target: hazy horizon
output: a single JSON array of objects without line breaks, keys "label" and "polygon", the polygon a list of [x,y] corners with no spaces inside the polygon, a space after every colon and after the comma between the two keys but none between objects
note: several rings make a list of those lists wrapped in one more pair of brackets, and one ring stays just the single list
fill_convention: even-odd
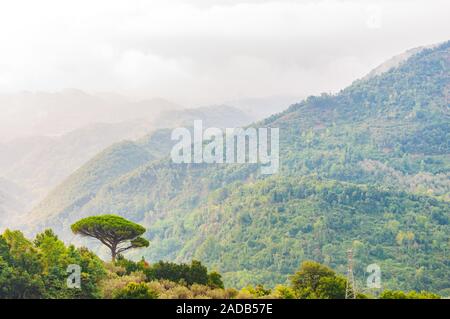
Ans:
[{"label": "hazy horizon", "polygon": [[450,2],[441,0],[426,1],[321,0],[317,1],[223,0],[128,1],[79,1],[72,3],[52,0],[36,1],[20,0],[13,3],[0,3],[0,142],[26,136],[62,134],[92,123],[148,118],[161,110],[226,104],[237,107],[260,119],[280,111],[309,95],[338,92],[389,59],[412,48],[450,40],[450,21],[447,16]]},{"label": "hazy horizon", "polygon": [[51,0],[33,1],[20,0],[0,5],[0,34],[3,40],[0,44],[0,93],[33,92],[56,92],[66,88],[76,88],[90,93],[101,92],[112,92],[136,99],[163,98],[188,107],[215,104],[246,98],[274,96],[299,96],[338,91],[386,60],[411,48],[441,42],[450,39],[449,2],[441,0],[425,1],[371,1],[342,0],[319,1],[251,1],[247,0],[215,1],[192,0],[162,1],[79,1],[72,3]]}]

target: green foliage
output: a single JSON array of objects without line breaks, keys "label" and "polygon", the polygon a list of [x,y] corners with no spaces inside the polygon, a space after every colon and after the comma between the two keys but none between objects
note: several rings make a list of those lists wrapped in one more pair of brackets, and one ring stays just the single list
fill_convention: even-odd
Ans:
[{"label": "green foliage", "polygon": [[143,270],[146,275],[148,281],[165,279],[175,282],[182,282],[188,285],[196,284],[207,285],[210,279],[207,272],[207,268],[200,263],[199,261],[193,260],[190,265],[186,264],[177,264],[169,262],[160,261]]},{"label": "green foliage", "polygon": [[302,299],[345,299],[346,282],[345,278],[339,276],[331,269],[318,263],[311,261],[306,261],[301,264],[300,270],[291,277],[292,287],[298,297]]},{"label": "green foliage", "polygon": [[[144,227],[127,220],[119,216],[113,215],[103,215],[101,216],[94,216],[85,218],[75,223],[71,227],[73,233],[95,238],[99,240],[111,250],[112,259],[114,262],[117,255],[130,249],[134,248],[149,247],[149,242],[145,238],[139,237],[146,232]],[[120,247],[120,245],[128,242],[128,246],[124,246]]]},{"label": "green foliage", "polygon": [[116,237],[123,237],[129,240],[136,238],[141,235],[145,232],[145,228],[132,222],[125,219],[119,216],[113,215],[104,215],[100,216],[87,217],[81,220],[71,226],[72,231],[77,234],[81,234],[86,236],[90,236],[95,235],[95,232],[104,233],[112,232]]},{"label": "green foliage", "polygon": [[208,281],[207,285],[212,288],[219,288],[223,289],[224,288],[224,284],[222,280],[222,276],[217,272],[215,271],[208,273]]},{"label": "green foliage", "polygon": [[251,286],[249,286],[242,288],[241,293],[249,295],[253,298],[261,298],[268,297],[271,293],[272,292],[271,289],[267,289],[262,285],[256,285],[255,287]]},{"label": "green foliage", "polygon": [[125,274],[130,275],[137,272],[142,272],[145,276],[147,281],[163,280],[167,280],[189,286],[195,284],[207,286],[214,289],[218,288],[223,290],[224,286],[221,274],[215,271],[208,273],[207,269],[201,262],[194,260],[189,264],[183,263],[179,264],[161,261],[153,264],[148,264],[143,258],[140,262],[136,262],[127,259],[122,256],[119,256],[115,263],[116,266],[121,267],[125,270]]},{"label": "green foliage", "polygon": [[[379,263],[383,270],[383,282],[388,288],[402,285],[408,289],[427,289],[426,283],[417,271],[422,267],[427,270],[427,277],[436,279],[436,287],[445,288],[450,281],[444,256],[448,245],[448,227],[432,216],[447,215],[450,207],[448,203],[426,196],[411,195],[378,188],[320,179],[313,176],[302,178],[281,178],[274,176],[247,186],[228,186],[228,196],[219,204],[205,204],[191,213],[190,218],[183,223],[183,234],[177,234],[187,241],[184,245],[188,251],[196,249],[196,257],[212,267],[221,267],[227,285],[242,287],[249,283],[256,284],[262,282],[272,285],[285,282],[288,276],[306,259],[313,259],[326,264],[342,272],[347,262],[345,252],[358,238],[355,254],[355,277],[360,280],[366,279],[365,267],[372,263]],[[251,216],[251,223],[244,223],[233,216],[242,211]],[[210,224],[211,216],[217,220],[217,224]],[[402,280],[398,280],[398,273],[402,273]],[[165,236],[161,242],[172,237]],[[402,241],[397,241],[397,236],[401,237]],[[161,236],[158,231],[154,236]]]},{"label": "green foliage", "polygon": [[[83,248],[76,249],[72,246],[66,247],[51,230],[47,230],[37,235],[34,242],[27,240],[20,231],[6,231],[0,237],[0,298],[53,298],[96,298],[100,297],[98,285],[99,281],[105,276],[106,272],[100,259],[87,249]],[[81,266],[81,289],[67,288],[67,282],[68,274],[67,267],[72,264]]]},{"label": "green foliage", "polygon": [[114,294],[114,299],[157,299],[158,297],[158,293],[150,289],[146,283],[137,283],[131,282],[133,283],[126,284],[128,285],[124,288],[118,291]]},{"label": "green foliage", "polygon": [[380,299],[440,299],[440,296],[436,294],[430,293],[432,292],[422,291],[421,292],[411,291],[406,293],[402,291],[386,290],[385,290],[380,294]]},{"label": "green foliage", "polygon": [[280,299],[296,299],[296,292],[290,287],[289,287],[282,285],[278,285],[274,287],[273,295],[274,297]]},{"label": "green foliage", "polygon": [[[183,299],[200,298],[228,299],[233,298],[277,298],[281,299],[312,298],[341,299],[345,293],[345,279],[326,266],[310,261],[303,262],[298,272],[291,277],[291,286],[278,285],[272,290],[261,285],[249,285],[239,291],[233,288],[224,289],[220,274],[214,271],[210,272],[200,262],[193,260],[190,265],[161,262],[151,265],[143,259],[137,262],[132,261],[120,256],[116,263],[105,264],[88,249],[71,246],[66,247],[50,229],[38,234],[33,242],[25,238],[21,232],[7,230],[0,238],[0,299],[18,299],[39,298],[58,299],[75,298],[90,299],[94,298],[119,299],[142,299],[175,298]],[[433,299],[441,297],[428,291],[408,292],[385,290],[379,297],[385,299]],[[81,266],[81,288],[68,288],[66,282],[68,277],[67,266],[75,264]],[[369,296],[358,294],[358,298],[368,298]]]},{"label": "green foliage", "polygon": [[125,269],[125,273],[129,275],[130,274],[134,272],[141,271],[148,267],[144,259],[137,263],[131,260],[127,259],[122,255],[119,255],[115,263],[116,266],[122,267]]}]

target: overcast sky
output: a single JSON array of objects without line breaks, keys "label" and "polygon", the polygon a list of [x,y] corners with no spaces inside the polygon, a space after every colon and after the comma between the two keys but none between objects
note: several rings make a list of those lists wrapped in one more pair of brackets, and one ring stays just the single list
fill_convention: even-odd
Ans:
[{"label": "overcast sky", "polygon": [[387,59],[410,48],[450,40],[450,0],[398,0],[378,1],[362,0],[298,1],[232,0],[86,0],[68,1],[60,0],[0,1],[0,93],[33,90],[55,91],[65,88],[77,88],[89,91],[112,91],[136,97],[163,97],[185,105],[216,103],[237,98],[277,95],[305,95],[339,90]]}]

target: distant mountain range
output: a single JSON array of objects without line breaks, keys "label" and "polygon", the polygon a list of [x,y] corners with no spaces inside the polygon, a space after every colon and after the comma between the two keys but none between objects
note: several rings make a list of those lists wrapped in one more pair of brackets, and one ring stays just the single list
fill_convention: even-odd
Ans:
[{"label": "distant mountain range", "polygon": [[280,127],[281,172],[270,177],[259,175],[258,165],[239,165],[174,164],[167,156],[170,149],[169,131],[159,131],[137,142],[114,145],[98,155],[69,177],[35,208],[27,218],[31,232],[52,226],[65,240],[71,240],[69,224],[82,217],[106,213],[119,214],[147,226],[151,247],[137,254],[144,254],[152,261],[167,259],[180,261],[197,258],[224,274],[226,282],[238,287],[251,283],[271,284],[285,280],[304,259],[312,259],[328,264],[341,272],[345,272],[346,250],[352,246],[355,251],[355,271],[361,285],[365,282],[367,264],[376,263],[381,266],[384,287],[435,291],[445,295],[450,293],[450,266],[448,257],[450,238],[450,105],[450,41],[433,48],[420,50],[393,67],[360,80],[335,95],[313,96],[257,123],[257,127]]},{"label": "distant mountain range", "polygon": [[75,89],[67,89],[56,93],[42,92],[33,93],[27,92],[16,94],[0,94],[0,103],[2,110],[2,116],[0,120],[0,142],[5,142],[22,137],[43,136],[58,136],[95,123],[117,123],[134,120],[151,120],[164,111],[181,109],[183,107],[163,99],[154,99],[138,101],[130,101],[126,98],[119,95],[103,94],[91,94]]},{"label": "distant mountain range", "polygon": [[233,106],[245,112],[258,120],[261,120],[273,114],[278,113],[285,110],[288,106],[293,104],[303,99],[305,97],[301,96],[277,95],[279,96],[271,96],[255,98],[243,98],[226,101],[225,104]]},{"label": "distant mountain range", "polygon": [[[156,110],[152,118],[144,118],[113,123],[96,123],[87,125],[57,137],[37,136],[17,139],[0,145],[0,176],[27,192],[28,196],[10,191],[10,195],[15,194],[16,201],[14,214],[11,209],[2,208],[12,212],[8,215],[17,215],[22,214],[31,209],[31,207],[46,196],[48,192],[99,152],[115,143],[126,140],[135,140],[158,129],[192,125],[193,119],[203,119],[206,125],[222,127],[222,126],[243,125],[251,123],[253,119],[245,113],[232,107],[222,105],[192,109],[182,109]],[[8,222],[6,214],[2,224]]]},{"label": "distant mountain range", "polygon": [[32,195],[26,190],[11,182],[3,178],[0,178],[0,227],[3,223],[3,221],[11,221],[12,225],[18,222],[23,213],[26,209],[26,203],[32,199]]}]

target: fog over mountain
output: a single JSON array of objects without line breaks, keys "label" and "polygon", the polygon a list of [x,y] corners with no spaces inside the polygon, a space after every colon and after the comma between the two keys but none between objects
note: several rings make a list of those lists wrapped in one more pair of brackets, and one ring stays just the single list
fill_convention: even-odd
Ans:
[{"label": "fog over mountain", "polygon": [[[224,105],[184,109],[161,99],[136,103],[125,103],[119,98],[120,103],[106,104],[106,94],[100,99],[80,91],[71,90],[55,94],[42,93],[37,96],[42,100],[55,103],[28,105],[24,104],[20,106],[28,107],[32,115],[50,105],[56,108],[49,107],[46,117],[29,117],[30,121],[36,120],[35,129],[41,134],[53,130],[62,134],[56,136],[34,135],[14,139],[0,144],[0,213],[1,217],[0,225],[7,223],[11,226],[20,217],[46,196],[48,192],[95,155],[112,144],[127,140],[136,140],[157,129],[185,126],[191,126],[194,120],[202,119],[206,125],[220,127],[244,126],[253,122],[256,118],[236,108]],[[74,105],[79,106],[67,110],[73,117],[65,118],[62,110]],[[57,119],[68,123],[67,127],[52,125]],[[85,124],[100,119],[110,122]],[[105,114],[99,114],[97,118],[90,115],[103,110]],[[69,128],[78,126],[79,127],[63,134]],[[74,91],[78,98],[72,99]],[[64,99],[73,103],[63,103]],[[33,100],[33,94],[28,101]],[[57,108],[60,104],[61,111]]]},{"label": "fog over mountain", "polygon": [[110,94],[90,94],[77,89],[66,89],[56,92],[39,92],[35,93],[27,92],[12,94],[0,94],[0,108],[2,116],[0,118],[0,142],[22,137],[39,136],[58,136],[94,123],[116,123],[139,119],[152,120],[163,111],[182,109],[182,107],[166,100],[158,98],[146,100],[132,101],[123,96]]},{"label": "fog over mountain", "polygon": [[77,88],[89,92],[101,91],[114,92],[141,99],[161,97],[185,106],[210,105],[243,98],[282,95],[304,96],[337,91],[368,72],[386,59],[413,47],[446,41],[450,36],[449,1],[445,0],[345,0],[285,0],[281,1],[267,0],[174,0],[131,1],[110,0],[63,2],[55,0],[19,0],[1,2],[0,12],[0,92],[10,93],[24,90],[52,92],[66,88]]}]

